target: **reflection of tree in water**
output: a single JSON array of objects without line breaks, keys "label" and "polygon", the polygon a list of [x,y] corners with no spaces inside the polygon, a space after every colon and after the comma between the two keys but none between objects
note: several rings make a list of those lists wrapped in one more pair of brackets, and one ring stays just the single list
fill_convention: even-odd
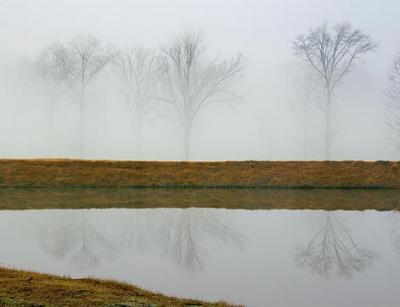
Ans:
[{"label": "reflection of tree in water", "polygon": [[212,209],[196,209],[191,208],[187,209],[175,211],[167,221],[165,229],[161,229],[162,233],[160,242],[163,246],[166,253],[172,257],[176,263],[190,270],[194,270],[203,266],[204,259],[206,252],[202,243],[209,238],[223,243],[233,245],[240,248],[242,243],[243,237],[239,232],[235,230],[233,226],[227,219],[227,213]]},{"label": "reflection of tree in water", "polygon": [[312,239],[309,244],[298,248],[296,260],[300,266],[309,267],[312,271],[329,278],[333,272],[339,276],[350,278],[354,272],[359,272],[370,266],[377,256],[376,252],[358,246],[354,241],[349,230],[341,223],[333,213],[327,213],[325,224]]},{"label": "reflection of tree in water", "polygon": [[391,233],[392,239],[394,243],[397,253],[400,254],[400,212],[398,211],[392,211],[392,216],[394,223],[394,227]]},{"label": "reflection of tree in water", "polygon": [[124,248],[135,254],[154,248],[156,236],[158,232],[157,228],[160,227],[160,217],[156,210],[148,209],[141,209],[139,210],[127,210],[124,214],[123,212],[121,218],[122,228],[123,226],[122,233],[119,237],[118,244],[122,249]]},{"label": "reflection of tree in water", "polygon": [[227,211],[223,212],[215,209],[200,209],[190,208],[188,209],[165,209],[135,210],[126,213],[123,218],[124,230],[121,236],[121,247],[126,248],[134,253],[149,251],[161,253],[172,258],[174,262],[186,269],[193,270],[203,267],[206,246],[204,244],[206,240],[218,241],[240,247],[242,239],[241,234],[234,230],[234,226],[230,223]]},{"label": "reflection of tree in water", "polygon": [[67,224],[58,226],[53,230],[49,230],[46,241],[43,245],[47,252],[57,258],[68,258],[80,270],[84,270],[96,267],[100,262],[101,257],[111,256],[115,250],[115,246],[113,245],[90,224],[83,212],[79,212],[81,213],[73,215]]},{"label": "reflection of tree in water", "polygon": [[[205,255],[206,241],[219,242],[240,247],[243,238],[241,234],[235,230],[229,219],[229,212],[213,209],[154,209],[124,210],[115,215],[106,215],[101,217],[110,224],[115,223],[116,228],[111,227],[115,233],[117,240],[110,241],[103,234],[102,229],[89,221],[84,211],[73,215],[64,223],[59,224],[53,229],[46,229],[47,236],[43,245],[47,252],[57,258],[67,258],[80,269],[89,269],[98,266],[102,257],[114,255],[118,252],[138,254],[145,252],[159,253],[170,257],[179,265],[187,269],[193,270],[202,267]],[[96,225],[101,225],[101,221],[96,220]]]}]

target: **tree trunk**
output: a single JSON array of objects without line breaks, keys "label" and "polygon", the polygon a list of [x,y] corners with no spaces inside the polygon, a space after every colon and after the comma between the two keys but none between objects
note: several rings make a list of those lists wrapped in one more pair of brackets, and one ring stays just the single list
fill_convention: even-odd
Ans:
[{"label": "tree trunk", "polygon": [[184,137],[183,141],[184,149],[184,158],[186,161],[189,160],[190,156],[190,151],[191,133],[191,129],[192,125],[191,121],[188,121],[185,126],[184,129]]},{"label": "tree trunk", "polygon": [[84,152],[84,131],[85,127],[84,122],[84,98],[84,88],[81,89],[81,90],[79,106],[80,107],[80,111],[79,120],[80,120],[79,125],[79,157],[82,158],[83,158]]},{"label": "tree trunk", "polygon": [[55,108],[55,96],[52,89],[51,90],[50,96],[49,101],[50,99],[49,114],[50,117],[49,122],[49,138],[48,151],[48,155],[49,157],[53,155],[54,153],[55,145],[54,147],[55,135],[54,130],[55,124],[54,126]]},{"label": "tree trunk", "polygon": [[271,159],[271,130],[269,110],[267,112],[266,135],[266,158],[269,162]]},{"label": "tree trunk", "polygon": [[309,121],[309,112],[307,106],[304,115],[304,125],[303,144],[303,149],[302,147],[303,155],[303,159],[306,160],[308,159],[308,139]]},{"label": "tree trunk", "polygon": [[331,114],[330,106],[331,108],[331,93],[332,92],[328,91],[327,96],[326,119],[326,132],[325,130],[326,137],[325,135],[326,141],[326,153],[325,151],[326,156],[326,160],[330,160],[331,158]]},{"label": "tree trunk", "polygon": [[143,158],[142,155],[142,131],[143,119],[142,121],[143,113],[141,109],[137,110],[137,114],[136,119],[137,119],[136,128],[136,143],[137,155],[137,159],[140,160]]}]

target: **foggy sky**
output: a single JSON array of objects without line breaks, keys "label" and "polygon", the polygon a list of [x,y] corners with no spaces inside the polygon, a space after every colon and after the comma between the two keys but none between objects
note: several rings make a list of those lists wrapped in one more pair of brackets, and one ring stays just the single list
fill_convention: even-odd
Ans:
[{"label": "foggy sky", "polygon": [[[204,0],[200,1],[180,0],[130,0],[1,0],[0,5],[0,82],[0,157],[76,157],[77,129],[73,104],[64,99],[57,105],[56,126],[53,132],[57,137],[56,144],[48,145],[49,125],[44,90],[35,80],[35,73],[26,68],[35,61],[40,51],[54,41],[64,42],[76,34],[93,34],[103,42],[122,47],[134,44],[157,48],[167,44],[187,28],[202,31],[209,54],[229,57],[241,52],[248,63],[244,76],[235,86],[242,99],[232,105],[223,104],[204,109],[195,124],[191,151],[193,160],[236,160],[253,159],[296,160],[303,159],[301,121],[299,117],[299,104],[293,84],[293,69],[300,61],[293,56],[292,42],[295,37],[326,21],[331,24],[348,21],[356,28],[364,29],[380,46],[377,51],[366,56],[339,87],[335,98],[332,155],[334,159],[397,159],[399,155],[388,135],[383,115],[385,98],[383,93],[388,84],[387,76],[394,57],[400,46],[400,2],[396,0],[324,0]],[[90,90],[88,128],[85,158],[135,159],[134,127],[114,86],[108,79],[108,73],[103,73]],[[182,144],[174,126],[166,116],[157,112],[146,117],[143,150],[143,159],[182,160]],[[308,159],[323,159],[323,129],[322,114],[316,109],[311,124]]]}]

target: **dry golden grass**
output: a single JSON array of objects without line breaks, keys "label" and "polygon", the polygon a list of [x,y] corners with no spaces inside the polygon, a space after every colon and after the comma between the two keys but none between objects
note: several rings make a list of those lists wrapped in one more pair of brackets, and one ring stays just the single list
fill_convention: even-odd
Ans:
[{"label": "dry golden grass", "polygon": [[0,306],[106,306],[110,307],[123,306],[214,306],[222,307],[233,306],[222,302],[212,303],[189,299],[184,299],[165,296],[160,294],[147,291],[136,287],[121,283],[110,281],[103,281],[91,279],[72,279],[43,274],[0,268]]},{"label": "dry golden grass", "polygon": [[0,187],[283,187],[306,188],[400,188],[400,162],[379,161],[375,162],[349,161],[316,161],[302,162],[298,161],[274,162],[259,161],[229,162],[157,162],[113,161],[57,160],[0,160]]},{"label": "dry golden grass", "polygon": [[[105,161],[57,160],[0,160],[0,209],[89,208],[141,208],[164,207],[202,207],[256,209],[320,209],[331,210],[342,209],[363,210],[367,209],[388,210],[398,210],[400,206],[400,191],[394,189],[400,188],[400,162],[359,162],[355,161],[331,162],[143,162]],[[229,306],[224,303],[209,303],[186,299],[168,297],[116,282],[87,279],[75,280],[47,275],[0,268],[0,306],[197,306]],[[342,190],[315,190],[265,189],[278,187],[295,188],[341,188]],[[390,188],[379,190],[344,190],[350,188]],[[214,189],[219,187],[241,188],[243,189]],[[181,189],[181,187],[202,189]]]}]

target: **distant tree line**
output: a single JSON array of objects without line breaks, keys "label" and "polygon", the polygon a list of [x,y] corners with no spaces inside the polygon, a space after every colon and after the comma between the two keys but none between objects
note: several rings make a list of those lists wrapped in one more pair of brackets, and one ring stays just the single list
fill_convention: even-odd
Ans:
[{"label": "distant tree line", "polygon": [[[163,48],[153,49],[134,45],[124,49],[102,45],[96,38],[88,36],[78,36],[65,43],[55,43],[45,48],[37,61],[38,70],[48,86],[48,90],[51,107],[50,113],[52,119],[54,113],[55,91],[62,89],[67,92],[79,107],[79,155],[84,156],[86,120],[86,91],[107,66],[114,73],[129,110],[132,121],[135,125],[134,131],[138,156],[142,156],[142,144],[143,122],[147,113],[159,108],[166,110],[182,139],[184,159],[190,159],[190,155],[193,128],[199,112],[212,104],[233,101],[237,96],[234,86],[245,70],[246,65],[241,54],[231,58],[209,57],[202,35],[195,31],[187,31]],[[331,113],[337,101],[336,91],[360,60],[367,54],[376,50],[380,46],[366,33],[345,22],[333,26],[324,23],[318,27],[310,29],[308,33],[298,36],[293,42],[294,55],[303,61],[303,75],[295,80],[298,100],[304,110],[302,123],[304,129],[303,154],[306,158],[310,110],[318,110],[324,123],[324,150],[326,159],[332,159],[332,138],[335,124]],[[400,147],[400,52],[393,61],[393,67],[389,75],[389,85],[385,93],[387,100],[387,113],[386,120],[396,144]]]},{"label": "distant tree line", "polygon": [[[140,46],[132,46],[121,51],[114,47],[104,47],[96,38],[88,36],[76,36],[66,43],[56,43],[46,47],[38,60],[39,71],[48,84],[51,94],[60,86],[69,93],[79,106],[79,155],[84,156],[86,104],[85,98],[87,90],[106,66],[110,66],[118,77],[121,89],[131,113],[132,120],[136,123],[136,135],[138,154],[141,155],[142,126],[144,114],[150,111],[154,105],[165,108],[176,126],[183,139],[183,150],[185,159],[190,159],[190,145],[194,121],[200,110],[211,104],[234,100],[235,94],[232,85],[240,76],[245,67],[243,59],[240,54],[230,59],[223,59],[219,57],[209,58],[200,33],[192,31],[187,31],[170,44],[158,50],[153,50]],[[54,97],[50,103],[55,103]]]},{"label": "distant tree line", "polygon": [[314,74],[314,78],[309,77],[309,81],[314,83],[312,90],[320,92],[319,107],[325,120],[325,157],[328,161],[331,158],[332,114],[332,109],[335,103],[335,95],[337,88],[340,84],[351,71],[355,64],[367,53],[376,50],[379,46],[371,39],[369,35],[358,29],[354,29],[349,23],[343,23],[331,27],[325,23],[315,29],[311,29],[307,35],[298,36],[293,45],[294,49],[296,55],[304,60]]}]

